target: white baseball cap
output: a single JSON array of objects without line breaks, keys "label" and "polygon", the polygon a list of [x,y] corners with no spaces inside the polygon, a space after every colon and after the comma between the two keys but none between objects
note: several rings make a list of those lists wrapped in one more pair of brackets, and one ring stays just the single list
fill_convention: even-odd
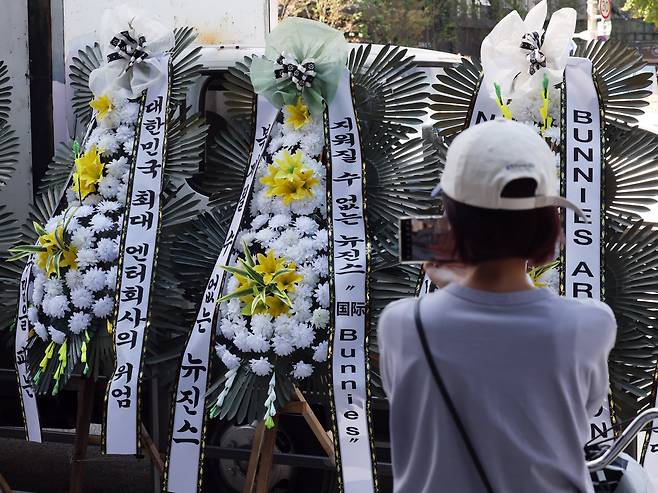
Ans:
[{"label": "white baseball cap", "polygon": [[[431,194],[435,196],[442,192],[453,200],[469,205],[486,209],[525,210],[552,206],[565,207],[574,210],[579,216],[586,218],[581,209],[565,198],[558,195],[558,179],[554,154],[546,143],[535,131],[525,124],[513,121],[496,119],[469,127],[455,138],[448,150],[440,183]],[[537,184],[534,196],[519,198],[504,197],[501,195],[506,185],[517,179],[533,179]]]}]

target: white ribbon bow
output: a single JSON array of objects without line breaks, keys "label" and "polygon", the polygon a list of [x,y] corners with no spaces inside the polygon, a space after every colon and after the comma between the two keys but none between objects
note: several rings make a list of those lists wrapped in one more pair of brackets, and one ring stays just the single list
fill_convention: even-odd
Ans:
[{"label": "white ribbon bow", "polygon": [[524,21],[515,10],[501,20],[483,41],[481,47],[481,57],[487,89],[495,96],[493,83],[500,85],[503,99],[517,99],[528,96],[532,92],[541,91],[544,75],[548,76],[550,85],[560,84],[567,61],[576,23],[576,11],[571,8],[564,8],[557,11],[552,15],[547,28],[543,29],[547,14],[547,0],[543,0],[530,10]]},{"label": "white ribbon bow", "polygon": [[142,92],[167,74],[154,61],[173,48],[175,43],[173,31],[152,18],[144,11],[135,9],[127,5],[122,5],[116,8],[106,10],[102,17],[102,41],[108,44],[102,48],[106,62],[90,74],[89,85],[95,96],[114,94],[131,99],[140,97]]}]

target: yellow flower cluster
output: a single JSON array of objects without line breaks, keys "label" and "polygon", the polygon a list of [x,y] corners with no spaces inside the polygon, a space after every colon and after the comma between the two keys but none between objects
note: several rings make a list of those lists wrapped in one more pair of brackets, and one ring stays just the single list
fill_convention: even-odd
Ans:
[{"label": "yellow flower cluster", "polygon": [[288,150],[285,150],[282,157],[274,160],[274,164],[268,166],[268,174],[260,179],[260,182],[267,186],[267,196],[270,197],[276,196],[281,197],[285,205],[289,205],[294,201],[307,199],[313,196],[312,188],[320,182],[314,171],[304,166],[302,161],[303,155],[301,151],[297,151],[293,156]]},{"label": "yellow flower cluster", "polygon": [[62,225],[58,225],[54,231],[40,235],[38,241],[42,248],[41,252],[37,254],[36,259],[37,266],[45,271],[49,277],[57,272],[63,267],[77,268],[77,249],[72,245],[66,242],[64,236],[64,230]]},{"label": "yellow flower cluster", "polygon": [[96,118],[101,121],[113,110],[113,106],[111,101],[108,96],[103,95],[95,98],[89,103],[91,107],[97,111]]},{"label": "yellow flower cluster", "polygon": [[98,184],[103,175],[104,166],[100,159],[101,154],[94,145],[85,153],[75,159],[76,172],[73,175],[73,191],[82,199],[95,192]]},{"label": "yellow flower cluster", "polygon": [[246,304],[246,308],[250,310],[256,296],[265,293],[264,302],[260,302],[250,314],[267,313],[273,317],[288,313],[289,307],[281,297],[275,295],[269,287],[276,287],[279,293],[289,293],[294,291],[296,286],[304,277],[296,271],[297,265],[293,262],[287,262],[283,258],[275,256],[273,251],[269,250],[266,255],[257,254],[257,260],[252,269],[262,276],[262,285],[250,277],[237,274],[233,274],[240,283],[235,292],[245,291],[249,290],[249,293],[238,298]]},{"label": "yellow flower cluster", "polygon": [[298,97],[296,104],[286,105],[284,107],[284,123],[290,125],[294,130],[298,130],[312,120],[308,106],[304,104],[301,97]]}]

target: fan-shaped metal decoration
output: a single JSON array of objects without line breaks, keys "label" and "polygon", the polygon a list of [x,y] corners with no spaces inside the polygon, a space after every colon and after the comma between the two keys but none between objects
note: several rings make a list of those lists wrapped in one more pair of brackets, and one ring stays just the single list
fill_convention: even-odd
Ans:
[{"label": "fan-shaped metal decoration", "polygon": [[[399,216],[431,211],[435,204],[429,194],[438,179],[440,167],[435,146],[418,138],[401,142],[400,137],[415,131],[412,125],[420,125],[425,112],[426,85],[423,73],[415,69],[413,58],[402,48],[384,46],[376,56],[371,56],[372,48],[367,46],[353,49],[348,61],[353,81],[355,108],[359,116],[366,169],[367,210],[374,262],[370,271],[371,299],[370,342],[373,361],[374,384],[379,389],[380,381],[377,375],[376,322],[379,312],[393,299],[414,294],[418,283],[418,268],[398,265],[397,256],[397,220]],[[182,234],[172,255],[176,260],[176,271],[185,290],[186,297],[198,304],[203,292],[203,279],[207,278],[213,267],[224,239],[228,214],[218,211],[234,209],[241,193],[248,163],[253,133],[252,122],[256,97],[249,76],[251,58],[247,58],[228,71],[224,81],[227,89],[226,103],[232,119],[225,132],[217,136],[208,152],[204,173],[194,179],[194,188],[211,195],[209,206],[215,208],[190,225],[191,229]],[[226,401],[232,404],[222,410],[220,418],[246,422],[262,418],[262,405],[267,393],[267,380],[246,372],[237,375]],[[326,393],[326,374],[319,371],[301,386],[322,394]],[[221,377],[212,384],[209,395],[212,400],[224,386]],[[290,389],[277,389],[278,406],[284,404]]]},{"label": "fan-shaped metal decoration", "polygon": [[658,231],[655,224],[645,223],[638,221],[628,228],[618,223],[613,223],[608,227],[605,257],[605,279],[606,301],[614,311],[618,326],[616,343],[609,360],[609,368],[615,411],[622,421],[633,417],[642,410],[654,404],[651,399],[658,353],[656,341],[658,334],[655,328],[655,315],[658,309]]},{"label": "fan-shaped metal decoration", "polygon": [[10,84],[10,78],[8,74],[8,66],[2,61],[0,61],[0,187],[4,186],[12,175],[17,161],[18,151],[18,139],[9,124],[8,120],[10,112],[12,86]]},{"label": "fan-shaped metal decoration", "polygon": [[84,50],[79,50],[77,56],[72,57],[72,62],[69,67],[70,73],[71,86],[74,91],[72,102],[73,110],[76,117],[83,127],[87,126],[91,120],[93,111],[89,104],[93,98],[93,94],[89,87],[89,74],[103,63],[103,58],[100,46],[97,42],[92,46],[86,46]]}]

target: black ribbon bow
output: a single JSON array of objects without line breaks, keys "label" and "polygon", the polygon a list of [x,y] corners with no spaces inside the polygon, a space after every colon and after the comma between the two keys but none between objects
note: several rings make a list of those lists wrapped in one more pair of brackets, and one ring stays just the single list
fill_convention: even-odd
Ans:
[{"label": "black ribbon bow", "polygon": [[128,31],[124,31],[113,37],[110,44],[114,47],[115,51],[107,56],[108,62],[124,59],[129,61],[126,70],[132,67],[136,62],[137,64],[149,56],[145,49],[147,45],[145,36],[140,36],[138,40],[135,40]]},{"label": "black ribbon bow", "polygon": [[544,40],[544,31],[541,35],[537,32],[531,32],[523,35],[520,47],[525,50],[530,51],[527,55],[527,59],[530,64],[529,71],[530,75],[532,75],[543,67],[546,67],[546,58],[541,50]]},{"label": "black ribbon bow", "polygon": [[291,79],[299,91],[306,87],[310,87],[316,75],[316,65],[313,59],[306,59],[301,63],[297,63],[294,59],[286,57],[283,53],[277,58],[276,63],[279,67],[274,70],[276,79]]}]

